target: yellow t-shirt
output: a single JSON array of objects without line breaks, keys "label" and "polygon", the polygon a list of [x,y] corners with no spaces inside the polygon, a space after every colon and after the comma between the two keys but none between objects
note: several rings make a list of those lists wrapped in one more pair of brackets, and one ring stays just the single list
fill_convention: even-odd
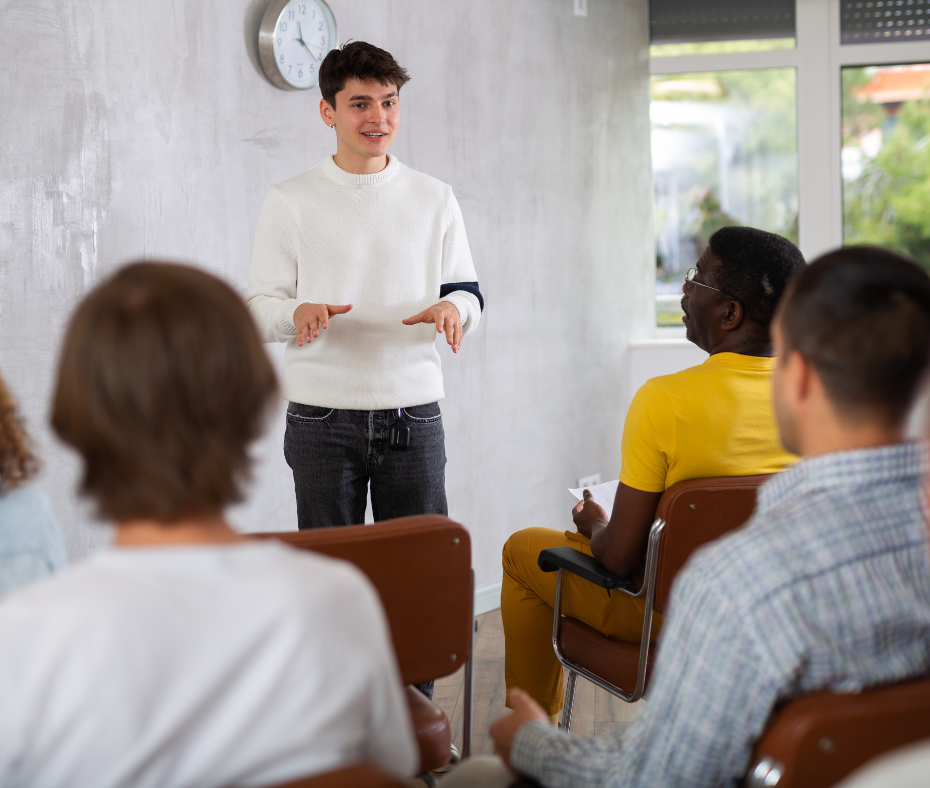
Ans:
[{"label": "yellow t-shirt", "polygon": [[627,415],[623,433],[621,482],[635,489],[651,492],[661,492],[680,480],[724,476],[742,476],[778,472],[798,459],[785,450],[780,441],[771,400],[771,378],[776,359],[724,352],[710,356],[702,365],[647,381],[635,395]]}]

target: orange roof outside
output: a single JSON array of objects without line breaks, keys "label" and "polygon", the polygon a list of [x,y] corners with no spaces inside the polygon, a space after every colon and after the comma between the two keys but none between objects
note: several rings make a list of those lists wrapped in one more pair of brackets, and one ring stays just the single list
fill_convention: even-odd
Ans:
[{"label": "orange roof outside", "polygon": [[868,84],[855,90],[854,94],[860,101],[867,100],[880,104],[895,103],[927,97],[930,93],[930,65],[914,65],[912,66],[897,66],[881,68]]}]

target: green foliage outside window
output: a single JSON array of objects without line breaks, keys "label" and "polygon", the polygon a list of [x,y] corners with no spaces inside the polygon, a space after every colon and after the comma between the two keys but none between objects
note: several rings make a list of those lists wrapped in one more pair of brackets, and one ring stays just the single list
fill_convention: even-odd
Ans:
[{"label": "green foliage outside window", "polygon": [[844,242],[848,244],[875,244],[892,248],[912,257],[930,271],[930,98],[918,98],[885,108],[870,101],[863,101],[854,93],[869,82],[877,69],[843,69],[843,148],[856,149],[866,134],[881,128],[882,138],[880,150],[871,158],[865,157],[858,176],[844,180]]}]

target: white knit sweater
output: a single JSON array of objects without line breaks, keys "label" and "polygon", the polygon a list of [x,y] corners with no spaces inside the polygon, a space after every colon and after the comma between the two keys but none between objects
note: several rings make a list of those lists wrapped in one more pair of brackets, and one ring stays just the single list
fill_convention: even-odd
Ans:
[{"label": "white knit sweater", "polygon": [[[449,185],[406,167],[392,156],[384,171],[364,176],[340,170],[331,157],[306,172],[270,189],[259,215],[249,273],[248,304],[265,342],[287,341],[282,378],[282,394],[286,399],[303,404],[343,409],[376,410],[425,404],[444,398],[440,359],[434,343],[438,335],[434,324],[404,325],[400,322],[445,299],[459,310],[465,335],[473,331],[482,316],[476,276],[458,204]],[[351,312],[331,318],[327,329],[310,343],[298,348],[293,315],[299,303],[353,304]]]}]

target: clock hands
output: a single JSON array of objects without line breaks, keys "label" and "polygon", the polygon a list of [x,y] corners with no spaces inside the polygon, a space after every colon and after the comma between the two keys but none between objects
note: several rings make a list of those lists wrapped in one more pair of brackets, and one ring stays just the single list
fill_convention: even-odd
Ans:
[{"label": "clock hands", "polygon": [[311,51],[310,46],[303,40],[302,35],[299,19],[297,23],[298,27],[298,38],[296,39],[308,52],[314,59],[319,60],[322,55],[322,51],[320,50],[321,54],[318,55]]}]

